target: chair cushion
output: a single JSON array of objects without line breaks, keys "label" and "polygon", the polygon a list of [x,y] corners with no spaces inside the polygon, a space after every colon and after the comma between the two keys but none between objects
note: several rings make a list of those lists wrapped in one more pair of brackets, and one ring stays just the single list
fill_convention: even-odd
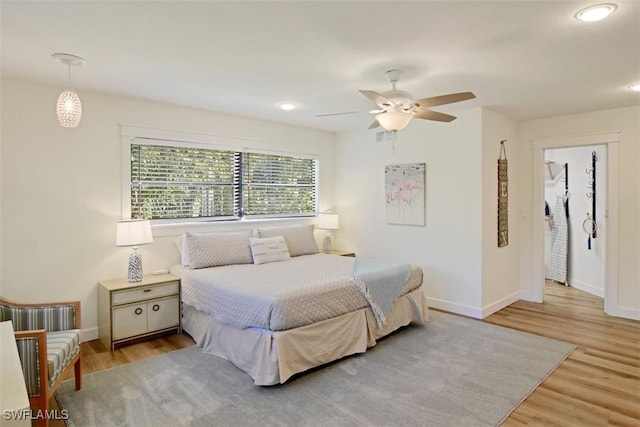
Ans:
[{"label": "chair cushion", "polygon": [[47,353],[49,380],[50,385],[54,383],[67,366],[72,358],[80,351],[80,329],[72,329],[63,331],[49,332],[46,334],[47,348]]}]

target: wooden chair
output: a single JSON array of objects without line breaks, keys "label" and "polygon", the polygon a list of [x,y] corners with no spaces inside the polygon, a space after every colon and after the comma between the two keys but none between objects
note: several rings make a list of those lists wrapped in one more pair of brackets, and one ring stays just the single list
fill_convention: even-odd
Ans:
[{"label": "wooden chair", "polygon": [[0,297],[0,321],[12,321],[30,403],[34,416],[37,416],[42,426],[48,426],[49,401],[67,373],[74,369],[76,391],[81,389],[81,349],[80,342],[81,320],[80,301],[26,304],[14,302]]}]

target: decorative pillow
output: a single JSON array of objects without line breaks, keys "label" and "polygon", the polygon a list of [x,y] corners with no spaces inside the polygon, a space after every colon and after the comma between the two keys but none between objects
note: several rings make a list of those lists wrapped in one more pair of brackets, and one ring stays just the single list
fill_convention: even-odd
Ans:
[{"label": "decorative pillow", "polygon": [[314,254],[319,252],[313,232],[313,225],[296,225],[294,226],[275,227],[265,228],[257,228],[257,236],[261,238],[270,237],[283,236],[286,242],[291,257],[309,254]]},{"label": "decorative pillow", "polygon": [[271,262],[289,260],[290,256],[286,242],[283,236],[275,236],[277,237],[263,238],[250,238],[251,250],[254,264],[258,265]]},{"label": "decorative pillow", "polygon": [[214,233],[207,233],[195,234],[188,232],[186,234],[186,243],[185,248],[188,252],[189,263],[188,266],[193,269],[234,264],[245,264],[252,263],[251,249],[249,243],[250,231],[244,232]]}]

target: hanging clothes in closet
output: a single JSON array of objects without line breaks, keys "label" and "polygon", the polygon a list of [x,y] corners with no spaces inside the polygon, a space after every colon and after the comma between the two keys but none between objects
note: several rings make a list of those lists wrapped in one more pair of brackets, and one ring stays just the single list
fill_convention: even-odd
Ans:
[{"label": "hanging clothes in closet", "polygon": [[557,194],[553,212],[553,222],[551,248],[551,264],[548,278],[560,283],[567,284],[567,273],[569,234],[568,222],[569,214],[569,206],[568,206],[570,194],[568,190],[568,178],[567,169],[568,167],[565,163],[564,187],[564,194]]}]

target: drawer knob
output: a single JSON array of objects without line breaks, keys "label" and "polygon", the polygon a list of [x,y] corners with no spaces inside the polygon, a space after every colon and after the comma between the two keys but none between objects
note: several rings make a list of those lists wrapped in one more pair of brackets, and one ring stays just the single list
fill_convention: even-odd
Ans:
[{"label": "drawer knob", "polygon": [[157,311],[161,308],[160,307],[158,304],[154,304],[152,308],[154,312],[155,311]]},{"label": "drawer knob", "polygon": [[136,308],[134,312],[135,312],[136,315],[138,315],[142,314],[142,308],[138,307],[139,308]]},{"label": "drawer knob", "polygon": [[143,292],[145,293],[150,292],[153,290],[151,289],[144,289]]}]

